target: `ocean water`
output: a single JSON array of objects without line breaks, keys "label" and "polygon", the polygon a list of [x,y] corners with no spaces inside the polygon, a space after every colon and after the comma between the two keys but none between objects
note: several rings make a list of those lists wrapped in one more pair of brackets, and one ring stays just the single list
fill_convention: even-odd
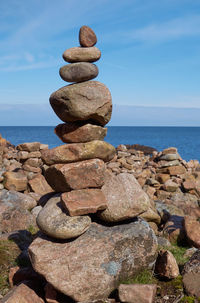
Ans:
[{"label": "ocean water", "polygon": [[[108,133],[104,140],[115,146],[115,147],[120,144],[140,144],[153,147],[160,151],[165,148],[172,146],[177,147],[178,151],[182,158],[188,161],[191,159],[196,159],[200,161],[200,127],[142,127],[110,126],[108,129]],[[12,126],[8,127],[0,126],[0,134],[5,138],[15,145],[25,142],[29,142],[38,141],[42,143],[49,144],[49,147],[52,148],[63,144],[54,133],[54,126],[28,126],[30,127],[20,126],[16,127]]]}]

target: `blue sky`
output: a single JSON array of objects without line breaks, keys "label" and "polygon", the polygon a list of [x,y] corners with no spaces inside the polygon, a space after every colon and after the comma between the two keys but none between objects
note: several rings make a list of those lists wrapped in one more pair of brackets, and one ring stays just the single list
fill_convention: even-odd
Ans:
[{"label": "blue sky", "polygon": [[[49,107],[48,98],[52,92],[67,84],[59,76],[59,67],[65,64],[62,58],[62,53],[68,48],[78,45],[78,33],[81,25],[90,25],[96,33],[98,40],[97,46],[102,52],[102,57],[97,63],[99,70],[99,76],[95,79],[106,84],[110,89],[114,104],[120,106],[172,107],[179,108],[200,108],[200,0],[194,0],[94,0],[10,0],[5,1],[1,0],[0,6],[0,106],[22,104]],[[0,115],[6,114],[0,108]],[[16,123],[13,115],[12,123]],[[124,116],[124,126],[127,120]],[[14,109],[17,116],[16,105]]]}]

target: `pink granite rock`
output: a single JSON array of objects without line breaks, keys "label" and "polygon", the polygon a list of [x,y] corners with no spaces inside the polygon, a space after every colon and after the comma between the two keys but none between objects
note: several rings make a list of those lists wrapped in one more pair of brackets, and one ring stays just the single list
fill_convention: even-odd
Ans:
[{"label": "pink granite rock", "polygon": [[128,285],[124,284],[120,284],[119,289],[118,287],[119,297],[121,302],[138,303],[138,302],[143,303],[153,303],[155,298],[157,287],[157,285],[155,284],[130,284]]},{"label": "pink granite rock", "polygon": [[49,238],[39,237],[34,240],[29,248],[29,253],[32,265],[36,271],[44,276],[47,281],[55,288],[59,291],[71,297],[76,301],[91,301],[101,299],[106,299],[122,278],[127,279],[134,276],[138,271],[148,267],[156,260],[157,240],[151,228],[141,218],[131,223],[118,225],[110,227],[92,223],[90,227],[85,233],[74,240],[62,243],[56,242],[52,242]]},{"label": "pink granite rock", "polygon": [[80,190],[75,190],[65,193],[64,192],[61,196],[61,201],[63,205],[68,211],[70,215],[70,216],[74,216],[83,215],[91,213],[95,213],[99,210],[103,210],[107,208],[107,203],[105,197],[103,193],[100,189],[82,189]]},{"label": "pink granite rock", "polygon": [[103,161],[99,159],[92,159],[90,160],[82,161],[73,163],[65,164],[57,164],[53,165],[46,170],[45,175],[47,181],[52,188],[57,192],[66,192],[72,189],[96,188],[100,188],[103,185],[104,181],[105,169],[105,165]]}]

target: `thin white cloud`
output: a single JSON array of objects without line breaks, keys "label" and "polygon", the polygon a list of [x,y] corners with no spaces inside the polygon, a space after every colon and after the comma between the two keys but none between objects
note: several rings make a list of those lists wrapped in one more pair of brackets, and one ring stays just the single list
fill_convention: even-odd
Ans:
[{"label": "thin white cloud", "polygon": [[161,23],[151,24],[145,27],[137,29],[135,29],[127,33],[124,33],[124,36],[128,37],[128,38],[136,41],[151,42],[157,42],[170,40],[174,39],[178,39],[184,37],[196,36],[200,36],[200,15],[189,15],[191,16],[187,16],[180,18],[173,19],[166,22]]}]

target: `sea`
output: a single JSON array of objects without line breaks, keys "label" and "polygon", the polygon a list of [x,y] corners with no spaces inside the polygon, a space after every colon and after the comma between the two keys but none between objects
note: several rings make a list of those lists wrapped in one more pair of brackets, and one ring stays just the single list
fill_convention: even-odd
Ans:
[{"label": "sea", "polygon": [[[192,159],[196,159],[200,161],[200,127],[156,127],[144,126],[146,127],[138,126],[108,126],[108,132],[105,140],[116,147],[120,144],[139,144],[153,147],[159,151],[172,146],[176,147],[179,153],[184,160],[188,161]],[[0,126],[0,134],[14,145],[26,142],[33,142],[35,141],[47,144],[52,148],[63,144],[60,140],[54,133],[54,126]]]}]

